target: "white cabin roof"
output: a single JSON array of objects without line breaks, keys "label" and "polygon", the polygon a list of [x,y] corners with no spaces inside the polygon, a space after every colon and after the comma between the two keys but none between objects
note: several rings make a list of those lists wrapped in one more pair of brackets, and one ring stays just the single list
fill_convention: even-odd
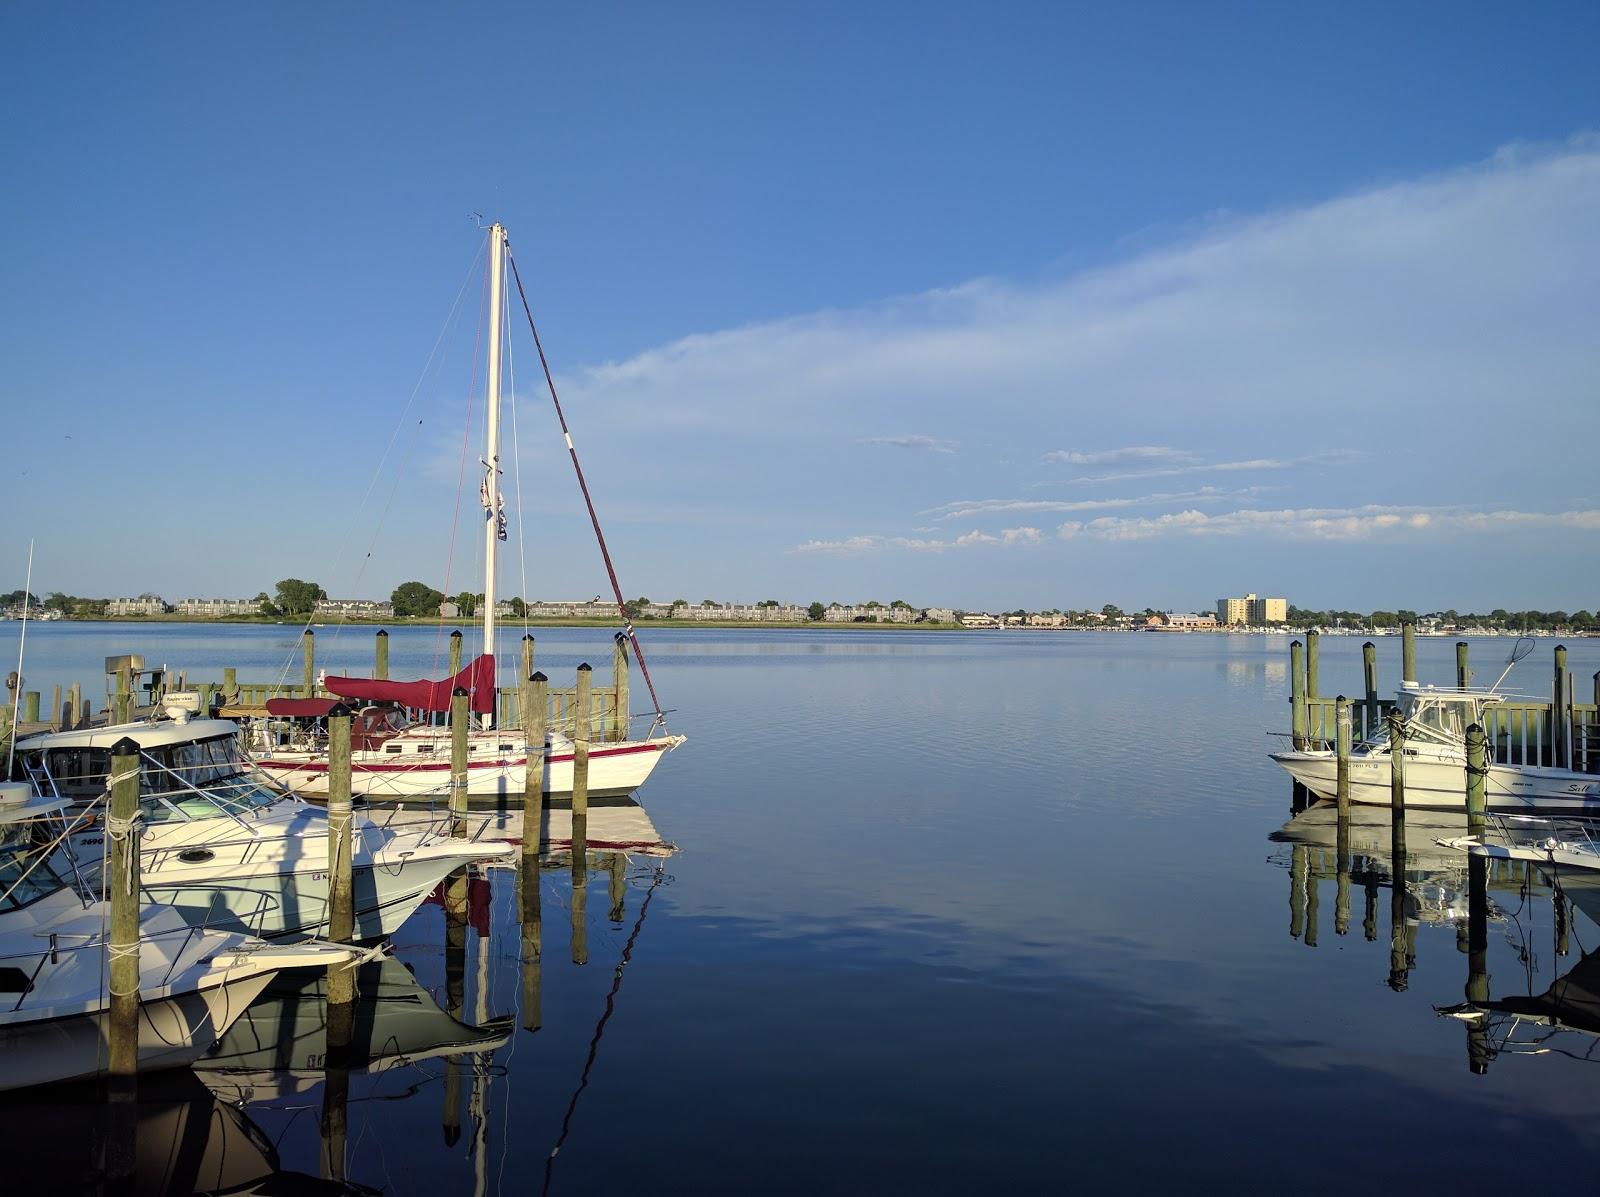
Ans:
[{"label": "white cabin roof", "polygon": [[231,720],[211,719],[193,719],[180,723],[174,720],[143,722],[38,734],[17,740],[16,751],[23,752],[62,748],[109,748],[124,737],[130,738],[146,749],[237,734],[238,725]]}]

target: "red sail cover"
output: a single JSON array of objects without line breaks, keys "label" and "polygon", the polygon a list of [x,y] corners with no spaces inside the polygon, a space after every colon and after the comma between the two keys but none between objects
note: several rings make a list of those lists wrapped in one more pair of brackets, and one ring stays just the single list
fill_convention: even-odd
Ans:
[{"label": "red sail cover", "polygon": [[453,689],[464,687],[470,694],[470,710],[480,714],[491,714],[495,711],[496,690],[495,661],[493,655],[483,654],[469,662],[455,677],[440,681],[423,680],[407,682],[347,677],[327,677],[323,683],[329,691],[343,698],[375,702],[391,702],[413,710],[432,712],[448,712]]}]

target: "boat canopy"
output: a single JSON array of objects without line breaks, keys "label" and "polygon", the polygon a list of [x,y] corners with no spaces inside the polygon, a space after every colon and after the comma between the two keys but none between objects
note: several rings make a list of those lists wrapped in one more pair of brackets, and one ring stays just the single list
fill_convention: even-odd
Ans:
[{"label": "boat canopy", "polygon": [[327,677],[324,682],[326,689],[340,697],[372,702],[390,702],[414,710],[430,712],[449,712],[452,691],[458,687],[466,688],[470,696],[470,709],[477,714],[494,714],[497,697],[494,656],[484,653],[471,661],[454,677],[439,681],[422,680],[409,682],[347,677]]},{"label": "boat canopy", "polygon": [[298,699],[272,698],[267,700],[265,706],[268,714],[281,717],[306,718],[322,718],[328,716],[341,703],[336,699]]}]

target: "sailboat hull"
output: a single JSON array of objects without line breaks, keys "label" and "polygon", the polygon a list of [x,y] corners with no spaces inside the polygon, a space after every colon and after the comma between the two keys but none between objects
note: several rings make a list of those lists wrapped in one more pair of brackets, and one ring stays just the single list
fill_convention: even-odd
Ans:
[{"label": "sailboat hull", "polygon": [[[443,800],[449,791],[450,767],[446,740],[443,759],[431,752],[427,760],[406,760],[404,752],[369,751],[352,754],[352,792],[377,801]],[[622,796],[641,787],[663,755],[684,742],[680,735],[640,741],[594,745],[589,758],[588,792],[591,797]],[[519,806],[525,791],[526,756],[468,759],[468,801],[504,806]],[[308,798],[327,798],[327,759],[319,754],[279,752],[259,758],[255,764],[278,784]],[[545,763],[544,794],[551,798],[571,797],[574,769],[572,752],[551,752]],[[402,750],[414,746],[400,736]]]}]

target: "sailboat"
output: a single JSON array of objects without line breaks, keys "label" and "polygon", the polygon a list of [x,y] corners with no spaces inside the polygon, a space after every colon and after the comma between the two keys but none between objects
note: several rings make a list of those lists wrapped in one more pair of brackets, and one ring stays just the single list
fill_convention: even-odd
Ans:
[{"label": "sailboat", "polygon": [[[486,447],[480,497],[484,513],[483,652],[448,680],[407,682],[353,677],[327,677],[322,684],[332,694],[360,705],[352,748],[352,792],[372,800],[434,799],[449,792],[451,744],[449,729],[407,716],[448,713],[454,691],[465,690],[478,723],[468,735],[467,790],[469,800],[515,806],[523,797],[529,749],[544,752],[543,793],[554,798],[572,794],[575,744],[560,728],[551,732],[544,745],[528,746],[517,728],[494,727],[497,698],[495,658],[498,553],[507,531],[501,487],[500,438],[502,339],[507,263],[515,270],[505,227],[495,222],[488,231],[489,308],[486,383]],[[251,743],[259,767],[281,785],[307,796],[325,796],[328,788],[327,748],[318,724],[333,704],[333,699],[270,700],[267,714],[298,721],[300,734],[281,744],[266,723]],[[663,719],[657,703],[656,724],[645,738],[595,744],[589,751],[588,792],[593,796],[624,795],[641,786],[664,754],[684,743],[682,735],[654,734]],[[623,600],[547,364],[544,372],[624,621]],[[624,629],[643,668],[631,622]]]}]

